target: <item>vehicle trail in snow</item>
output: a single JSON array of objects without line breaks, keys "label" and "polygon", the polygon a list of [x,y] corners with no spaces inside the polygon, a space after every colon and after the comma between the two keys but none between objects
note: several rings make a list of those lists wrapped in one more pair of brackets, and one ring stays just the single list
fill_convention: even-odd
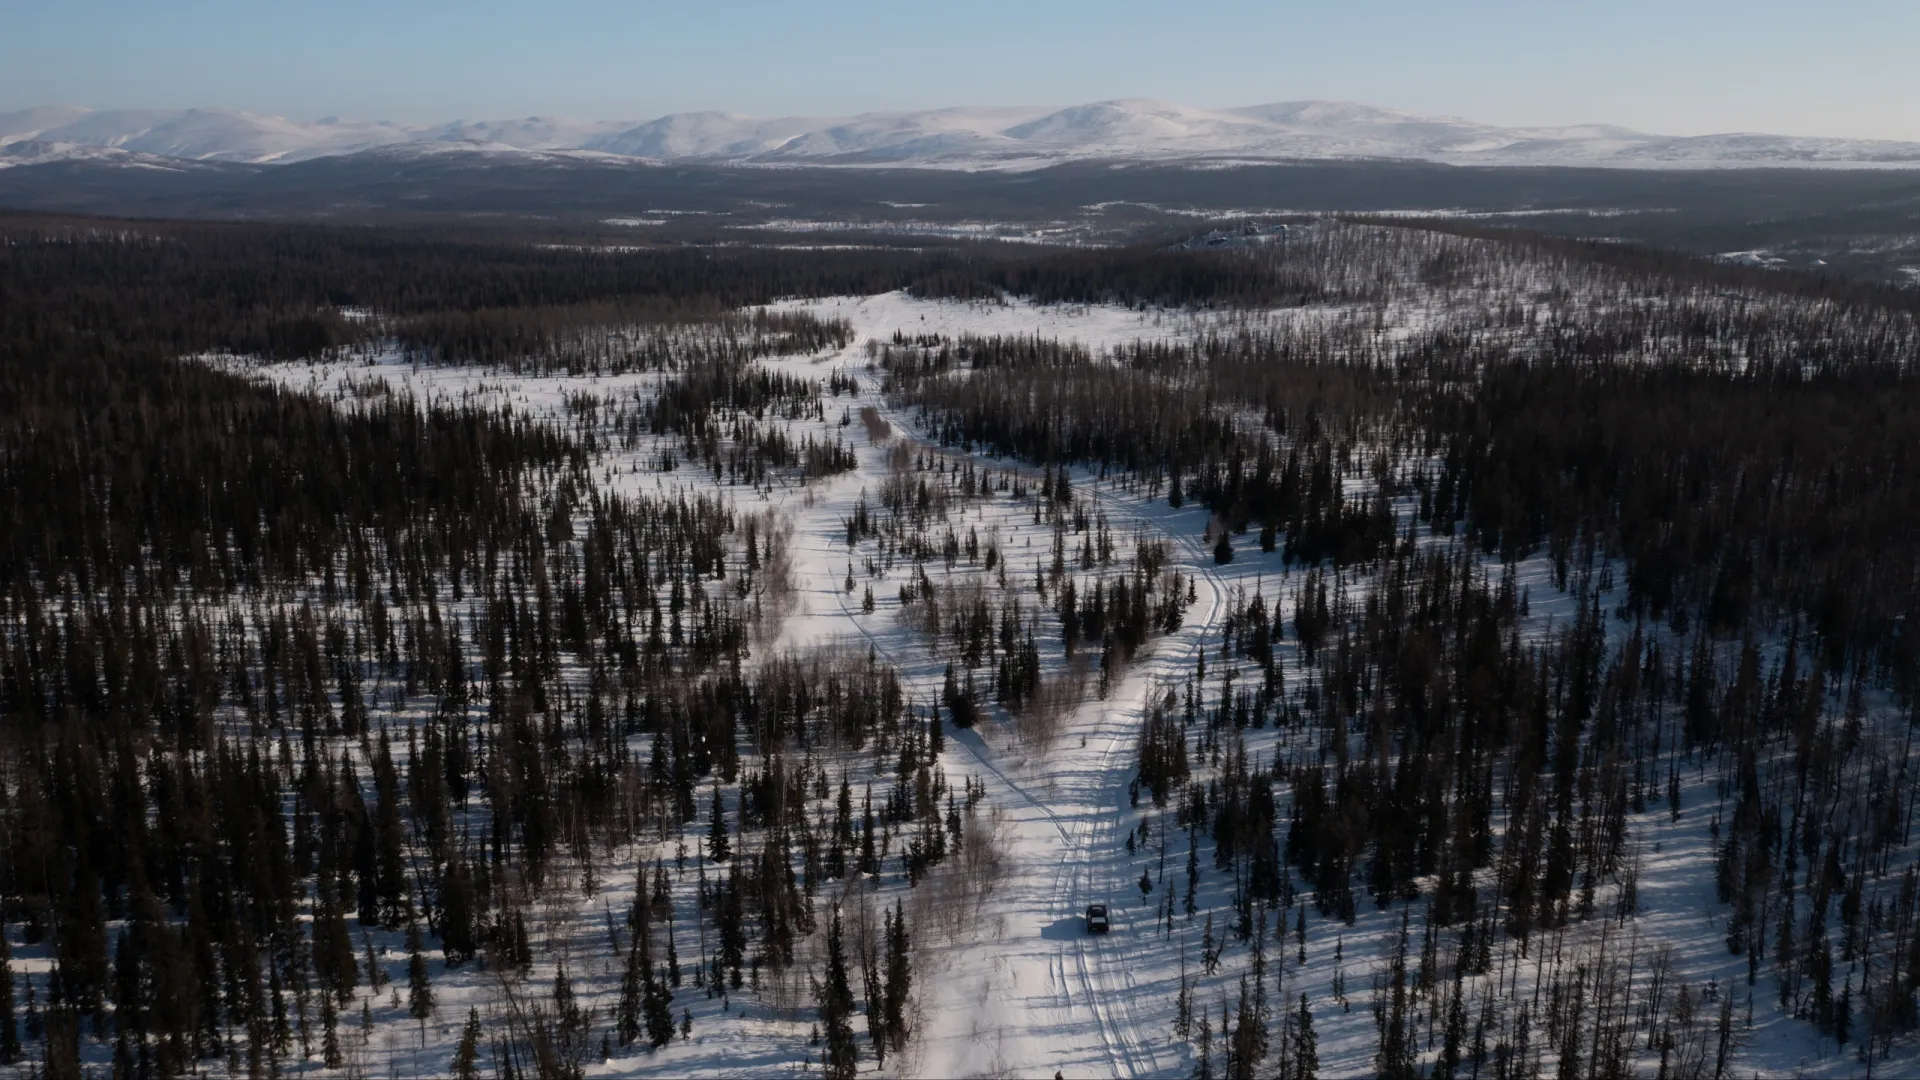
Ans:
[{"label": "vehicle trail in snow", "polygon": [[[1094,713],[1110,728],[1098,762],[1099,792],[1088,805],[1086,819],[1068,826],[1050,806],[1010,776],[972,739],[957,739],[972,757],[1049,822],[1066,847],[1053,879],[1055,926],[1076,918],[1081,905],[1125,888],[1126,882],[1097,880],[1104,868],[1110,880],[1113,868],[1100,866],[1102,852],[1119,847],[1118,825],[1129,809],[1126,749],[1137,740],[1149,698],[1160,675],[1177,674],[1184,667],[1168,665],[1173,650],[1148,658],[1113,689],[1118,705],[1094,704]],[[1064,983],[1076,982],[1078,1003],[1092,1016],[1110,1066],[1116,1076],[1155,1075],[1160,1069],[1154,1042],[1133,1018],[1130,1002],[1135,983],[1118,943],[1079,935],[1056,950],[1048,965],[1068,1007],[1074,1008],[1076,993]],[[1220,622],[1226,601],[1226,585],[1213,566],[1212,554],[1193,537],[1144,512],[1137,501],[1121,498],[1095,480],[1089,485],[1095,502],[1109,510],[1109,522],[1129,522],[1155,530],[1186,553],[1197,596],[1206,593],[1207,613],[1201,620],[1183,619],[1183,629],[1192,633],[1191,645],[1177,651],[1185,657],[1184,669],[1192,668]],[[927,441],[874,395],[868,403],[908,442],[946,454],[947,450]],[[841,592],[841,608],[876,649],[887,655],[879,640],[858,621]],[[1070,980],[1066,953],[1073,954]]]},{"label": "vehicle trail in snow", "polygon": [[[1168,566],[1191,579],[1195,597],[1178,630],[1148,644],[1113,680],[1107,697],[1077,704],[1049,754],[1011,759],[984,730],[958,730],[949,737],[988,781],[988,804],[1013,813],[1005,819],[1017,864],[988,903],[982,938],[946,952],[949,969],[929,983],[922,1068],[954,1075],[989,1073],[1160,1075],[1179,1066],[1180,1055],[1136,1016],[1135,993],[1159,993],[1133,971],[1150,921],[1134,917],[1144,902],[1127,903],[1121,822],[1136,819],[1128,794],[1131,760],[1151,694],[1187,673],[1218,631],[1227,605],[1227,586],[1197,528],[1203,516],[1168,511],[1077,469],[1072,483],[1118,530],[1130,526],[1168,541]],[[884,630],[857,607],[832,570],[846,551],[835,538],[835,516],[861,484],[870,490],[886,476],[888,447],[899,439],[917,448],[1038,480],[1041,471],[1012,460],[981,453],[962,454],[928,440],[884,399],[861,344],[832,353],[762,362],[817,379],[823,366],[859,374],[849,413],[871,406],[890,427],[887,436],[857,450],[859,469],[830,487],[830,508],[809,503],[799,514],[811,574],[826,573],[832,598],[817,614],[849,622],[871,648],[922,686],[937,668],[915,634]],[[846,303],[809,303],[817,315],[851,317],[856,342],[906,332],[965,333],[980,323],[1105,346],[1142,338],[1183,338],[1193,327],[1153,324],[1133,312],[935,304],[893,294]],[[1104,899],[1117,915],[1114,935],[1093,939],[1081,929],[1085,904]]]}]

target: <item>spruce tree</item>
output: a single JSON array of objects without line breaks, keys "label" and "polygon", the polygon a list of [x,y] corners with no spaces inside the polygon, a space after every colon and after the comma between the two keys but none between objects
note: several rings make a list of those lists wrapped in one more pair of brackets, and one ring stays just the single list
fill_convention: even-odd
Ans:
[{"label": "spruce tree", "polygon": [[1238,1006],[1234,1026],[1230,1037],[1228,1075],[1233,1080],[1252,1080],[1265,1058],[1268,1039],[1264,1018],[1256,1004],[1249,981],[1244,975],[1241,980]]},{"label": "spruce tree", "polygon": [[452,1064],[452,1072],[457,1080],[478,1080],[478,1044],[481,1033],[481,1022],[476,1008],[470,1008],[469,1016],[464,1027]]},{"label": "spruce tree", "polygon": [[650,964],[648,930],[642,922],[634,927],[634,934],[628,950],[619,999],[615,1009],[615,1034],[621,1046],[630,1046],[640,1037]]},{"label": "spruce tree", "polygon": [[[868,1032],[876,1057],[876,1066],[884,1069],[891,1042],[887,1030],[883,983],[881,971],[882,957],[876,953],[870,942],[862,941],[859,951]],[[884,914],[891,920],[891,910],[883,909]],[[882,947],[886,943],[883,934]]]},{"label": "spruce tree", "polygon": [[1301,993],[1296,1020],[1293,1026],[1292,1067],[1291,1080],[1316,1080],[1318,1067],[1317,1048],[1317,1038],[1313,1028],[1312,1012],[1306,994]]},{"label": "spruce tree", "polygon": [[1210,1007],[1204,1007],[1197,1022],[1198,1032],[1195,1041],[1195,1067],[1192,1073],[1193,1080],[1214,1080],[1213,1055],[1213,1027]]},{"label": "spruce tree", "polygon": [[429,980],[427,963],[422,953],[422,942],[419,927],[416,923],[409,926],[406,943],[409,953],[408,971],[409,975],[408,1008],[410,1016],[424,1023],[435,1012],[435,996]]},{"label": "spruce tree", "polygon": [[908,1034],[906,1014],[913,977],[910,940],[907,929],[902,902],[896,899],[895,909],[889,916],[886,927],[886,948],[884,1004],[885,1026],[891,1048],[897,1052],[904,1049]]},{"label": "spruce tree", "polygon": [[344,1060],[339,1039],[337,1010],[331,997],[322,994],[322,1021],[324,1030],[323,1053],[323,1061],[328,1068],[339,1068]]},{"label": "spruce tree", "polygon": [[400,811],[399,780],[391,755],[388,733],[384,725],[380,729],[374,763],[378,808],[375,815],[376,865],[380,914],[385,925],[392,927],[411,916],[408,900],[404,850],[406,843],[406,832]]},{"label": "spruce tree", "polygon": [[1460,984],[1456,979],[1449,998],[1446,1024],[1443,1035],[1442,1048],[1438,1066],[1439,1075],[1451,1078],[1459,1066],[1467,1034],[1464,1002]]},{"label": "spruce tree", "polygon": [[730,857],[731,851],[729,831],[726,823],[722,795],[720,789],[716,784],[713,794],[708,834],[708,854],[711,860],[717,862],[726,862]]},{"label": "spruce tree", "polygon": [[850,1080],[856,1075],[858,1051],[852,1024],[854,1001],[851,989],[840,914],[836,906],[829,926],[827,966],[824,982],[815,983],[826,1044],[823,1054],[823,1072],[831,1080]]},{"label": "spruce tree", "polygon": [[439,930],[445,964],[451,967],[462,963],[474,955],[478,947],[478,936],[475,926],[475,903],[470,872],[462,858],[456,857],[441,874]]},{"label": "spruce tree", "polygon": [[872,794],[870,785],[865,795],[863,807],[862,833],[860,842],[858,868],[862,874],[878,874],[879,866],[875,843],[875,834],[876,824],[872,806]]},{"label": "spruce tree", "polygon": [[658,972],[649,970],[645,976],[643,1009],[649,1044],[657,1049],[664,1046],[673,1040],[675,1024],[671,1009],[672,994]]}]

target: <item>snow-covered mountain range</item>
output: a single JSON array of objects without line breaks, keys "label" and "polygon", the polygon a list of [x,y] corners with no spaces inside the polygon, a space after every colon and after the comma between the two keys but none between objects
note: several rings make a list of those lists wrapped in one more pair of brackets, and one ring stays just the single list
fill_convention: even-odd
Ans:
[{"label": "snow-covered mountain range", "polygon": [[1749,166],[1920,167],[1920,142],[1803,137],[1746,133],[1688,136],[1655,135],[1612,126],[1502,127],[1334,101],[1304,101],[1225,109],[1202,109],[1156,100],[1122,99],[1065,107],[965,107],[841,117],[758,118],[717,112],[679,113],[639,123],[542,117],[419,125],[326,118],[312,123],[230,109],[94,110],[72,106],[47,106],[0,114],[0,166],[79,158],[149,165],[178,161],[284,163],[360,152],[536,152],[749,165],[894,165],[969,169],[1030,167],[1075,160],[1213,161],[1408,159],[1460,164],[1694,168]]}]

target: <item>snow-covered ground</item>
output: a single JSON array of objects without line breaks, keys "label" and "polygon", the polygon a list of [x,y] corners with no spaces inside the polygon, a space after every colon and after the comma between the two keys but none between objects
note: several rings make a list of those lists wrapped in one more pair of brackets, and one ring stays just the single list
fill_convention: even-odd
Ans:
[{"label": "snow-covered ground", "polygon": [[[906,896],[921,952],[916,1043],[886,1071],[925,1076],[1187,1076],[1196,1065],[1190,1044],[1173,1036],[1177,993],[1202,933],[1226,941],[1230,883],[1208,865],[1197,904],[1209,921],[1182,916],[1163,926],[1157,912],[1187,856],[1180,828],[1129,789],[1144,712],[1199,664],[1223,665],[1223,624],[1237,589],[1291,609],[1302,573],[1238,537],[1234,562],[1217,566],[1210,551],[1208,512],[1192,505],[1178,511],[1123,481],[1076,469],[1072,486],[1120,537],[1136,533],[1166,541],[1169,567],[1191,583],[1193,599],[1178,631],[1150,642],[1102,697],[1087,691],[1067,712],[1055,737],[1038,744],[1000,713],[971,730],[950,729],[941,767],[985,785],[981,819],[1000,863],[991,892],[971,892],[953,877],[983,869],[947,866],[916,891],[891,881],[872,901]],[[854,446],[857,469],[804,485],[717,488],[744,513],[769,511],[788,527],[794,602],[761,656],[840,643],[897,666],[916,702],[935,698],[945,665],[894,596],[905,571],[872,566],[847,544],[846,518],[888,481],[902,440],[917,453],[937,453],[881,395],[865,343],[903,336],[1038,335],[1106,349],[1137,340],[1180,341],[1248,319],[1091,306],[931,302],[896,294],[791,302],[780,306],[850,322],[854,343],[838,351],[762,361],[777,370],[824,381],[832,373],[854,373],[859,390],[829,398],[825,419],[797,423]],[[1638,915],[1623,922],[1596,917],[1564,932],[1597,948],[1669,946],[1678,981],[1733,996],[1750,1017],[1734,1060],[1738,1075],[1853,1075],[1859,1062],[1782,1011],[1765,984],[1747,993],[1745,959],[1727,952],[1725,914],[1711,883],[1714,777],[1704,772],[1685,781],[1681,814],[1657,804],[1631,818],[1629,832],[1640,862]],[[1312,917],[1297,948],[1290,932],[1271,951],[1281,1012],[1305,993],[1318,1029],[1322,1076],[1368,1075],[1378,1034],[1366,997],[1397,947],[1407,907],[1363,904],[1352,924]],[[590,1067],[589,1074],[750,1076],[812,1072],[811,997],[791,982],[719,997],[682,989],[673,1005],[690,1010],[693,1036],[656,1052],[624,1051]],[[223,360],[284,384],[352,401],[373,379],[423,400],[486,402],[558,419],[579,394],[616,399],[647,392],[659,374],[536,378],[449,367],[419,367],[388,355],[265,368]],[[543,960],[533,981],[553,978],[552,957],[570,956],[575,990],[605,1012],[619,989],[619,961],[605,945],[609,920],[631,897],[636,869],[673,855],[673,844],[639,837],[610,853],[594,895],[550,902],[540,927]],[[469,1004],[488,1010],[499,998],[498,976],[470,967],[434,973],[443,1006],[435,1023],[415,1026],[396,1003],[368,1002],[377,1029],[360,1059],[367,1071],[426,1074],[443,1068]],[[995,495],[957,506],[949,524],[996,538],[1012,590],[1034,580],[1048,560],[1053,534],[1026,499]],[[610,451],[601,466],[611,489],[646,495],[678,488],[713,490],[709,477],[656,471],[657,448]],[[1532,602],[1524,632],[1538,639],[1573,619],[1575,599],[1554,588],[1544,556],[1517,569]],[[1195,1006],[1222,1011],[1248,961],[1246,943],[1233,943],[1215,974],[1195,972]],[[1525,960],[1501,950],[1499,968],[1480,982],[1540,985],[1545,946]],[[1296,750],[1293,733],[1264,729],[1244,733],[1249,755],[1269,763]],[[1380,324],[1405,334],[1437,317],[1432,307],[1411,303]],[[1085,934],[1081,914],[1096,900],[1111,905],[1116,929],[1104,938]],[[888,423],[890,434],[870,440],[839,421],[866,408]],[[987,579],[975,567],[927,564],[936,584]],[[1291,641],[1281,647],[1289,678],[1305,678],[1309,669]],[[1064,678],[1057,640],[1042,643],[1052,678]],[[877,600],[869,613],[844,583],[849,574]],[[1016,462],[975,459],[983,468],[1034,475]],[[1269,314],[1271,320],[1339,317],[1320,310]],[[395,953],[396,974],[405,971],[396,934],[373,941]],[[1881,1075],[1916,1064],[1908,1048]],[[1347,986],[1343,1000],[1332,991],[1337,971]]]},{"label": "snow-covered ground", "polygon": [[1221,162],[1315,159],[1397,158],[1486,165],[1582,165],[1638,168],[1787,166],[1912,167],[1920,163],[1920,146],[1910,142],[1737,133],[1673,137],[1600,124],[1506,128],[1454,117],[1426,116],[1343,101],[1299,101],[1219,109],[1129,97],[1060,107],[959,107],[838,117],[753,117],[717,112],[676,113],[640,123],[543,117],[417,125],[336,119],[306,122],[230,109],[108,109],[53,105],[0,114],[0,147],[27,141],[84,152],[106,150],[222,161],[285,162],[383,148],[425,153],[465,150],[762,164],[912,165],[948,168],[1027,168],[1084,159],[1187,160]]}]

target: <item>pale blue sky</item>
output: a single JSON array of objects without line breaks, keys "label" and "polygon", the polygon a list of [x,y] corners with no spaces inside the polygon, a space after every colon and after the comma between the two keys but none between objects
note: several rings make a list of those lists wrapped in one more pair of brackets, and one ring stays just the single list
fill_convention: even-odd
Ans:
[{"label": "pale blue sky", "polygon": [[1205,107],[1328,97],[1504,124],[1607,122],[1676,135],[1735,130],[1920,139],[1920,1],[1616,0],[1610,3],[1336,0],[1315,3],[967,2],[614,3],[374,2],[0,0],[0,111],[51,102],[107,107],[224,105],[311,119],[327,115],[419,121],[549,114],[637,121],[675,110],[717,109],[759,114],[831,114],[963,104],[1066,104],[1122,96],[1157,97]]}]

